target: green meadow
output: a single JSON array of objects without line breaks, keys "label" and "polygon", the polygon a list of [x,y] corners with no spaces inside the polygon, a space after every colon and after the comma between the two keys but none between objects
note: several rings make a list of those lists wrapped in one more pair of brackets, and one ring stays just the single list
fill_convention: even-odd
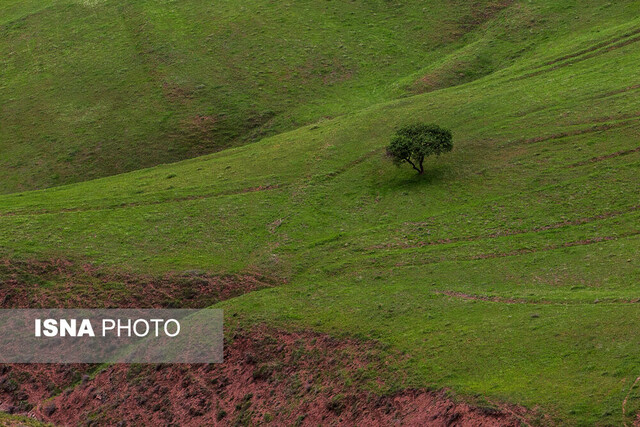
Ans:
[{"label": "green meadow", "polygon": [[[617,425],[634,422],[640,403],[640,256],[640,2],[526,0],[510,2],[425,2],[357,1],[233,2],[9,1],[0,6],[0,191],[10,194],[0,195],[0,257],[7,259],[43,259],[58,257],[126,272],[158,274],[200,269],[213,273],[257,273],[276,278],[281,284],[220,303],[231,326],[263,323],[287,329],[307,329],[380,342],[393,360],[386,375],[399,379],[381,392],[408,387],[446,388],[462,398],[479,399],[492,405],[519,404],[547,417],[528,420],[573,425]],[[438,123],[454,132],[454,151],[426,161],[423,177],[406,167],[396,168],[383,152],[397,127],[417,121]],[[195,135],[184,124],[195,117],[203,118]],[[54,33],[42,30],[55,22],[62,23]],[[171,164],[159,163],[210,153]]]},{"label": "green meadow", "polygon": [[[260,0],[244,6],[236,1],[204,1],[5,0],[0,7],[0,105],[0,139],[3,151],[0,192],[32,189],[95,178],[210,153],[363,108],[407,93],[401,80],[480,38],[472,32],[503,8],[499,3],[486,0],[454,3],[438,0],[427,7],[421,2],[392,3],[384,0],[335,2],[304,1],[291,3]],[[484,73],[494,62],[484,59],[468,67],[470,75]],[[467,77],[451,76],[450,69],[443,78],[449,84]]]}]

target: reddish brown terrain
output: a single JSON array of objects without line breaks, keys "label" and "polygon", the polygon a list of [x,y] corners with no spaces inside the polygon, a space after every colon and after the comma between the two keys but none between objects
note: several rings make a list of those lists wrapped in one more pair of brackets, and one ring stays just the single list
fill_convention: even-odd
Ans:
[{"label": "reddish brown terrain", "polygon": [[408,390],[385,396],[363,390],[363,386],[381,363],[374,345],[348,340],[337,340],[325,335],[308,332],[283,332],[261,327],[248,331],[240,331],[227,347],[225,364],[218,365],[114,365],[99,372],[94,379],[86,381],[46,402],[39,404],[35,411],[38,418],[62,425],[251,425],[270,422],[274,425],[422,425],[520,425],[520,414],[486,408],[480,409],[453,400],[444,393],[421,390]]},{"label": "reddish brown terrain", "polygon": [[[274,425],[353,425],[516,426],[522,424],[527,414],[523,408],[491,405],[477,407],[455,400],[444,392],[408,389],[392,392],[379,374],[388,362],[376,343],[334,338],[310,331],[292,332],[258,326],[250,330],[238,329],[226,338],[225,363],[216,365],[112,365],[107,367],[92,365],[5,365],[0,367],[0,410],[12,413],[26,414],[57,425],[193,425],[253,425],[267,423]],[[131,306],[157,307],[167,305],[193,285],[197,286],[196,294],[206,302],[270,285],[268,280],[249,276],[214,277],[194,272],[160,278],[121,276],[117,277],[128,295],[133,295]],[[46,263],[21,264],[3,263],[3,307],[46,307],[61,303],[45,287],[43,292],[34,277],[56,277],[56,282],[66,282],[71,294],[91,283],[111,281],[115,278],[86,266],[79,271],[70,263],[58,260]],[[93,293],[98,297],[81,306],[112,306],[123,294]],[[147,282],[147,287],[149,298],[143,299],[143,286]],[[186,298],[198,307],[198,298]],[[19,293],[27,287],[31,291]]]},{"label": "reddish brown terrain", "polygon": [[46,261],[17,262],[6,260],[0,260],[0,307],[5,308],[200,308],[259,289],[275,285],[276,280],[258,275],[209,275],[197,270],[177,273],[171,273],[160,276],[121,273],[97,268],[89,263],[78,267],[68,260],[54,259]]}]

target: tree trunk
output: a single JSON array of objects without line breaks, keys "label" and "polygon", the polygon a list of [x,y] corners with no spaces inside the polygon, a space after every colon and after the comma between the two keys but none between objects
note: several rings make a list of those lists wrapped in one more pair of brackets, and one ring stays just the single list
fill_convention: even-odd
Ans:
[{"label": "tree trunk", "polygon": [[410,159],[407,158],[403,160],[407,161],[411,166],[415,170],[420,174],[424,173],[423,172],[422,167],[422,165],[420,165],[421,167],[420,169],[417,167],[416,166]]}]

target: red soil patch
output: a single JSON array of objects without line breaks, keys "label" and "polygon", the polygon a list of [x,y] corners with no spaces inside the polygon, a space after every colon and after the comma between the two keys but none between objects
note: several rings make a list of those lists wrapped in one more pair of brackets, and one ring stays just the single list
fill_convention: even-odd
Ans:
[{"label": "red soil patch", "polygon": [[0,308],[203,308],[220,301],[275,284],[273,279],[255,275],[210,275],[197,271],[178,273],[170,273],[160,276],[114,273],[88,264],[78,267],[65,260],[56,260],[20,262],[5,260],[0,262]]},{"label": "red soil patch", "polygon": [[[201,308],[255,290],[274,285],[274,281],[265,277],[249,275],[230,275],[216,276],[198,272],[172,273],[159,277],[118,273],[113,273],[88,264],[78,267],[67,260],[55,259],[54,260],[21,262],[6,260],[0,261],[0,308]],[[84,364],[66,365],[32,364],[0,365],[0,410],[12,413],[26,413],[33,405],[59,393],[61,389],[71,386],[94,369],[95,365]]]},{"label": "red soil patch", "polygon": [[[319,333],[275,331],[262,326],[249,331],[238,330],[226,344],[224,364],[206,365],[112,365],[97,373],[98,365],[0,365],[0,410],[34,416],[42,420],[63,425],[249,425],[270,422],[274,425],[409,425],[516,426],[528,414],[520,407],[482,408],[455,401],[445,393],[422,390],[407,390],[390,394],[378,394],[368,390],[388,390],[387,381],[396,387],[403,382],[386,369],[389,360],[376,343],[334,338]],[[254,276],[211,276],[197,272],[168,275],[158,278],[113,274],[88,265],[78,268],[63,259],[43,262],[22,263],[3,261],[0,265],[3,307],[123,307],[166,307],[176,300],[181,302],[180,307],[197,307],[269,284]],[[66,281],[67,294],[60,296],[61,290],[49,286]],[[115,280],[119,286],[108,291],[108,284]]]},{"label": "red soil patch", "polygon": [[56,395],[63,389],[71,386],[82,379],[84,375],[94,369],[91,365],[83,364],[56,365],[34,364],[14,364],[12,365],[0,365],[0,410],[11,414],[16,413],[26,414],[38,403]]},{"label": "red soil patch", "polygon": [[497,409],[493,408],[476,408],[464,403],[454,401],[442,392],[411,390],[385,396],[363,391],[367,369],[376,376],[384,363],[375,346],[351,340],[339,340],[320,334],[308,332],[296,333],[269,330],[264,326],[238,333],[227,347],[223,365],[114,365],[99,373],[96,377],[38,407],[35,412],[39,419],[65,425],[98,425],[174,425],[189,426],[212,425],[250,425],[270,422],[274,425],[401,425],[518,426],[525,412],[522,408]]}]

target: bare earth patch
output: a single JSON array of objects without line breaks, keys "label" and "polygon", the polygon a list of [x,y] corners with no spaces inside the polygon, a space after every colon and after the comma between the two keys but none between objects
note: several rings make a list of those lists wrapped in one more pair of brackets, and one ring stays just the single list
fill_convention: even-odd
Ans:
[{"label": "bare earth patch", "polygon": [[[173,425],[177,426],[224,425],[252,425],[270,422],[274,425],[401,425],[517,426],[529,416],[525,408],[495,405],[477,407],[453,400],[445,391],[410,390],[393,391],[403,382],[397,373],[390,373],[389,357],[377,343],[335,338],[315,332],[292,332],[272,329],[260,324],[250,330],[239,329],[225,339],[225,363],[206,365],[77,365],[27,364],[0,365],[0,411],[31,416],[60,425]],[[66,260],[19,262],[5,260],[0,263],[0,299],[3,308],[66,307],[206,307],[218,301],[275,284],[267,278],[256,276],[214,276],[198,271],[169,274],[161,277],[139,276],[107,272],[88,264],[79,267]]]},{"label": "bare earth patch", "polygon": [[[64,259],[18,261],[5,259],[0,261],[0,308],[203,308],[220,301],[276,284],[274,279],[253,275],[211,275],[197,271],[170,273],[160,276],[127,274],[98,268],[90,264],[78,265]],[[0,411],[11,413],[28,413],[34,405],[57,394],[62,390],[79,382],[94,370],[97,366],[88,364],[59,365],[43,364],[12,364],[0,366]]]},{"label": "bare earth patch", "polygon": [[86,364],[53,365],[47,364],[13,364],[9,365],[0,365],[0,411],[12,414],[27,414],[38,404],[56,395],[66,388],[72,386],[79,381],[96,367]]},{"label": "bare earth patch", "polygon": [[58,259],[43,261],[18,262],[6,260],[0,261],[0,308],[203,308],[220,301],[239,296],[245,293],[275,285],[274,279],[258,275],[212,275],[197,271],[167,273],[161,276],[127,274],[100,269],[90,264],[77,266],[66,260]]},{"label": "bare earth patch", "polygon": [[385,364],[373,344],[347,340],[337,340],[326,335],[309,332],[282,332],[261,326],[249,331],[240,331],[227,346],[223,365],[112,365],[90,380],[37,407],[35,414],[41,419],[63,425],[250,425],[270,422],[274,425],[401,425],[517,426],[525,412],[521,407],[504,410],[493,408],[475,408],[465,403],[455,402],[444,393],[421,390],[407,390],[389,395],[381,395],[363,390],[363,386]]}]

